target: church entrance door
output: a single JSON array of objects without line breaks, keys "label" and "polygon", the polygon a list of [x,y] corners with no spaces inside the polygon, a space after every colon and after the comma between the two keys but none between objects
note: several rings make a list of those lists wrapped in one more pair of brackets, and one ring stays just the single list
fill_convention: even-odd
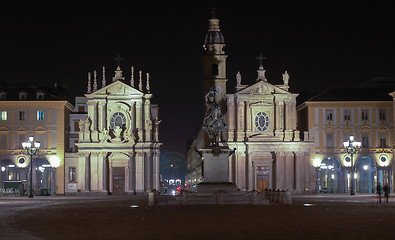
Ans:
[{"label": "church entrance door", "polygon": [[125,168],[123,167],[114,167],[112,168],[113,182],[113,189],[112,194],[115,195],[124,195],[125,193]]},{"label": "church entrance door", "polygon": [[256,169],[257,177],[257,192],[261,192],[265,190],[265,189],[269,189],[269,166],[257,166],[257,171]]}]

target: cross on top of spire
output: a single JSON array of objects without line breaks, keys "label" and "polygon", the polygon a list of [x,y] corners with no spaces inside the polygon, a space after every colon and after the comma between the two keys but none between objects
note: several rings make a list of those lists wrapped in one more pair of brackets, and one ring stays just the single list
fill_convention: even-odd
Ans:
[{"label": "cross on top of spire", "polygon": [[212,19],[216,18],[216,13],[215,15],[216,12],[215,7],[212,7],[210,11],[210,14]]},{"label": "cross on top of spire", "polygon": [[120,67],[120,61],[124,60],[125,59],[121,58],[119,54],[118,54],[116,58],[114,58],[115,62],[116,60],[117,62],[118,67]]},{"label": "cross on top of spire", "polygon": [[260,63],[260,66],[262,66],[262,62],[265,58],[266,60],[266,57],[263,57],[260,51],[260,54],[257,58],[256,56],[257,61],[258,59]]}]

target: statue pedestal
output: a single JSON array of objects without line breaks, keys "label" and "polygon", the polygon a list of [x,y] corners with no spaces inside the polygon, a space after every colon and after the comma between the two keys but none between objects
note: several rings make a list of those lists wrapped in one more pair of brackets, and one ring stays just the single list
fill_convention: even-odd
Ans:
[{"label": "statue pedestal", "polygon": [[218,146],[216,147],[207,147],[199,150],[202,154],[203,162],[203,178],[202,182],[197,185],[197,192],[215,192],[221,190],[225,192],[236,192],[237,190],[235,184],[229,182],[229,155],[231,155],[233,151],[227,147],[222,147]]}]

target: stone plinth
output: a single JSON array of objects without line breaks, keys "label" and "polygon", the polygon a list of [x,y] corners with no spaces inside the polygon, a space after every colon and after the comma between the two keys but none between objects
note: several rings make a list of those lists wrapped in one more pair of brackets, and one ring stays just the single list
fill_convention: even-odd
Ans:
[{"label": "stone plinth", "polygon": [[217,147],[209,147],[199,150],[202,154],[203,162],[203,181],[201,182],[208,183],[229,183],[229,156],[233,151],[227,147]]}]

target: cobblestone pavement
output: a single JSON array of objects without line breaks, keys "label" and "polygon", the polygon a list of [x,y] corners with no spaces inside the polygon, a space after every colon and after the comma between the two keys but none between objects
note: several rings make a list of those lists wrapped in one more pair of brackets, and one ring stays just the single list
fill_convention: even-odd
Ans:
[{"label": "cobblestone pavement", "polygon": [[14,198],[0,199],[0,239],[31,239],[35,240],[70,239],[139,239],[284,239],[393,239],[395,235],[395,199],[390,198],[389,203],[377,203],[377,196],[372,194],[351,196],[344,194],[330,194],[326,195],[305,195],[293,196],[293,205],[226,205],[222,206],[212,205],[181,206],[178,198],[161,196],[156,206],[148,207],[148,196],[132,196],[118,197],[114,196],[92,197],[40,197],[32,199],[24,198]]}]

